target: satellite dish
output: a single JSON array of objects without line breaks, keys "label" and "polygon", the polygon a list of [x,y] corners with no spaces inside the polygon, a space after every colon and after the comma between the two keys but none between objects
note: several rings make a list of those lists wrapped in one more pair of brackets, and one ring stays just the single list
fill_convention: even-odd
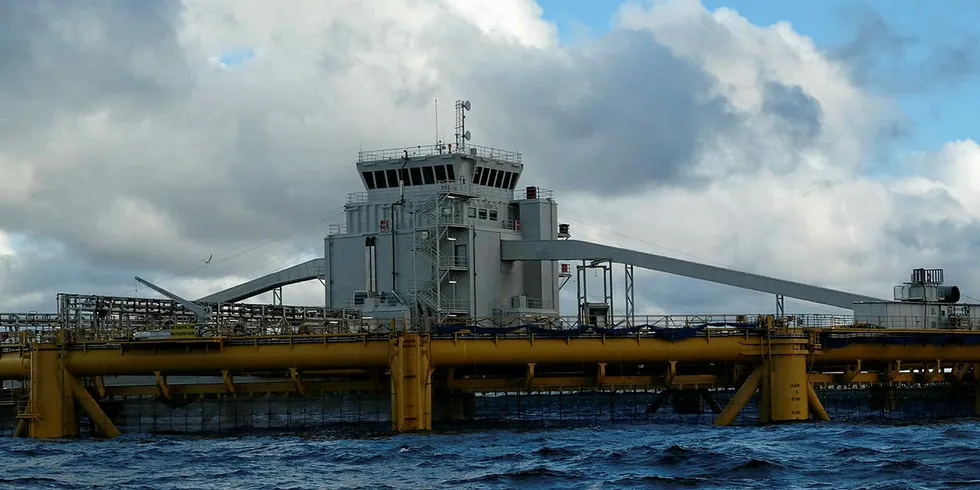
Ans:
[{"label": "satellite dish", "polygon": [[469,141],[471,139],[471,135],[470,131],[466,131],[463,136],[465,140]]},{"label": "satellite dish", "polygon": [[463,107],[468,111],[472,108],[471,107],[470,101],[466,101],[463,103]]}]

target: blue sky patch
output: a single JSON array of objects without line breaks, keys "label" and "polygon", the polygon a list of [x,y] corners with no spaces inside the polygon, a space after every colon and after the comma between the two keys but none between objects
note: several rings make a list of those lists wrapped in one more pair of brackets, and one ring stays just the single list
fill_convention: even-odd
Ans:
[{"label": "blue sky patch", "polygon": [[[888,153],[906,153],[910,151],[936,149],[948,141],[967,138],[980,139],[980,131],[973,122],[975,109],[980,103],[980,92],[969,90],[980,72],[980,36],[972,25],[980,16],[980,2],[973,0],[951,0],[935,3],[912,0],[823,0],[815,2],[788,2],[773,0],[701,0],[706,9],[731,8],[757,26],[766,26],[781,21],[790,23],[797,32],[808,37],[829,56],[843,61],[854,73],[855,82],[872,92],[894,100],[912,123],[907,134],[891,143]],[[613,17],[623,3],[612,0],[538,0],[546,18],[558,26],[560,42],[567,45],[606,33],[611,29]]]},{"label": "blue sky patch", "polygon": [[230,67],[239,66],[251,59],[255,57],[255,50],[251,48],[234,48],[227,51],[218,56],[217,60],[219,64],[225,67]]}]

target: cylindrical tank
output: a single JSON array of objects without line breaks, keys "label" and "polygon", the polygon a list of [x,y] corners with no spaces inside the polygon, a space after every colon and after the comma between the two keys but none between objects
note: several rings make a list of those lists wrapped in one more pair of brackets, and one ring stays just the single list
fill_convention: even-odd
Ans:
[{"label": "cylindrical tank", "polygon": [[960,292],[958,286],[938,286],[937,289],[937,293],[938,301],[944,303],[955,303],[959,301],[960,297]]}]

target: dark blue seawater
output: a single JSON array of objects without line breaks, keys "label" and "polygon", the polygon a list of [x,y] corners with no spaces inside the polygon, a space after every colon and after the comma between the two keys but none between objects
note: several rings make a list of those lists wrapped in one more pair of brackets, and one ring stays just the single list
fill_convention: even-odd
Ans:
[{"label": "dark blue seawater", "polygon": [[188,436],[126,436],[109,441],[42,442],[8,438],[0,439],[0,488],[210,488],[214,489],[421,488],[872,488],[882,489],[980,487],[980,430],[976,421],[921,425],[892,425],[835,423],[723,428],[701,425],[639,425],[565,429],[505,430],[348,438],[329,433],[204,438]]}]

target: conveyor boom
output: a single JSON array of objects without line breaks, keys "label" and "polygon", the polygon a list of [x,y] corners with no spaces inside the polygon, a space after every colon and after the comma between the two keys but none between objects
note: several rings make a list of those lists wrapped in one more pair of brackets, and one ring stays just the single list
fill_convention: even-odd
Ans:
[{"label": "conveyor boom", "polygon": [[243,300],[272,290],[278,287],[320,278],[324,275],[324,259],[318,258],[252,280],[202,298],[197,300],[198,303],[231,303]]},{"label": "conveyor boom", "polygon": [[527,240],[513,241],[501,241],[501,260],[520,261],[563,260],[608,260],[672,274],[762,292],[777,294],[801,300],[853,310],[853,303],[861,301],[881,301],[880,299],[822,287],[768,277],[659,255],[576,240]]}]

